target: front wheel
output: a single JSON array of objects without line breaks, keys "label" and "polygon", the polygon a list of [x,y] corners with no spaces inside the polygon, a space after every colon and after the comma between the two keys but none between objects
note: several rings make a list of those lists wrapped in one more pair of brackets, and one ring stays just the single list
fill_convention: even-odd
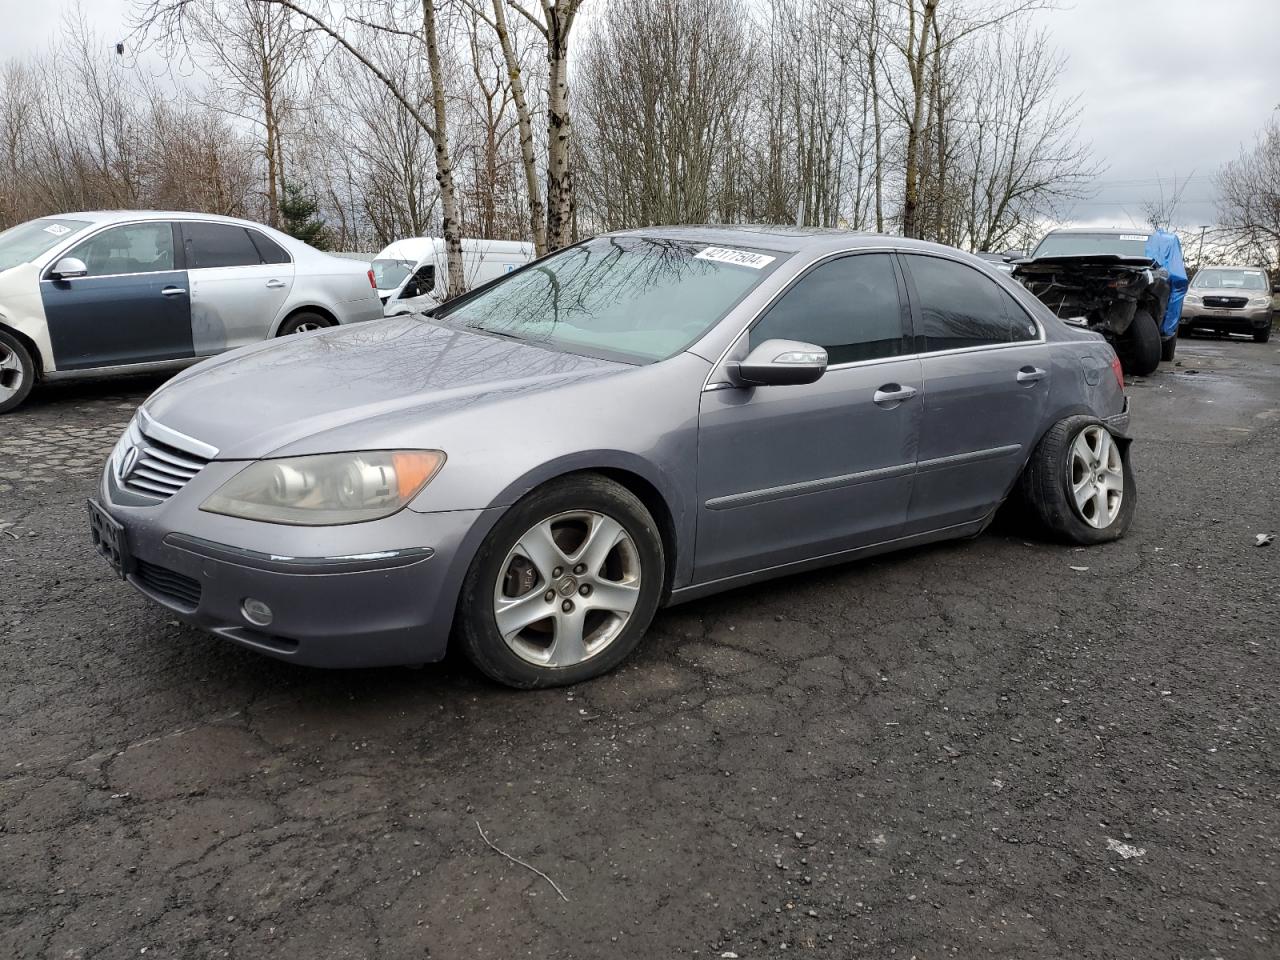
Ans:
[{"label": "front wheel", "polygon": [[1059,421],[1044,436],[1033,454],[1021,481],[1022,495],[1046,530],[1056,538],[1073,543],[1091,545],[1120,539],[1131,524],[1136,509],[1137,489],[1127,451],[1103,423],[1092,417],[1076,416]]},{"label": "front wheel", "polygon": [[1148,376],[1157,370],[1161,359],[1161,337],[1159,328],[1154,318],[1147,310],[1140,308],[1136,310],[1129,326],[1116,342],[1116,348],[1125,373],[1137,376]]},{"label": "front wheel", "polygon": [[1271,325],[1253,331],[1253,340],[1257,343],[1265,343],[1269,341],[1271,333]]},{"label": "front wheel", "polygon": [[21,340],[4,330],[0,330],[0,414],[6,413],[20,405],[26,398],[35,382],[36,368],[33,358]]},{"label": "front wheel", "polygon": [[662,595],[665,571],[664,547],[654,520],[641,501],[622,486],[597,475],[583,474],[550,483],[523,498],[498,521],[473,560],[459,598],[457,632],[465,654],[484,674],[501,683],[520,689],[574,684],[612,670],[635,648],[650,624]]}]

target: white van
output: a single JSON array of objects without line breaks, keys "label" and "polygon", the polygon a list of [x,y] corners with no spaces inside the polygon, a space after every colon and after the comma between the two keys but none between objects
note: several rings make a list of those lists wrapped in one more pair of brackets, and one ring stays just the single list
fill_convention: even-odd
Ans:
[{"label": "white van", "polygon": [[412,273],[420,261],[433,250],[433,238],[421,237],[412,237],[392,242],[373,258],[372,265],[378,296],[384,305]]},{"label": "white van", "polygon": [[[447,272],[444,240],[439,238],[415,238],[427,246],[407,275],[385,302],[384,312],[387,317],[431,308],[443,301],[447,282]],[[462,239],[464,281],[468,290],[511,272],[535,258],[534,244],[524,242]],[[404,245],[411,241],[399,241]],[[376,276],[377,266],[376,260],[374,266]]]}]

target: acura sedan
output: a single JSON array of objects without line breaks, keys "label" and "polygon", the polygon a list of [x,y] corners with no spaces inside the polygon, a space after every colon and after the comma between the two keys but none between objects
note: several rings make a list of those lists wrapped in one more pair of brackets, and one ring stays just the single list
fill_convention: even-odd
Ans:
[{"label": "acura sedan", "polygon": [[177,369],[204,357],[267,338],[380,317],[382,312],[369,265],[333,257],[287,235],[252,222],[205,214],[140,211],[83,212],[36,219],[0,233],[0,414],[19,406],[38,380]]},{"label": "acura sedan", "polygon": [[914,545],[979,534],[1005,499],[1015,496],[1049,535],[1089,545],[1121,536],[1133,517],[1137,497],[1128,457],[1128,409],[1116,354],[1100,335],[1062,322],[1019,285],[957,250],[910,240],[834,232],[680,227],[629,231],[590,239],[520,269],[432,311],[250,347],[188,369],[141,406],[109,459],[89,510],[93,540],[121,578],[173,614],[230,642],[300,664],[339,667],[419,663],[440,659],[452,641],[489,677],[519,688],[575,683],[613,668],[638,645],[658,608],[768,578]]}]

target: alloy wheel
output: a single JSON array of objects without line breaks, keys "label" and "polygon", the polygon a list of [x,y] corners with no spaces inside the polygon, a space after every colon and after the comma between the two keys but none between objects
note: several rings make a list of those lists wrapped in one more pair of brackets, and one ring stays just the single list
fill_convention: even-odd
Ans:
[{"label": "alloy wheel", "polygon": [[575,665],[598,655],[624,631],[639,601],[642,571],[639,552],[629,532],[616,520],[598,511],[564,512],[536,524],[522,535],[500,566],[494,593],[494,613],[499,633],[509,648],[520,658],[535,665],[561,668]]},{"label": "alloy wheel", "polygon": [[1107,429],[1099,425],[1091,425],[1080,431],[1072,445],[1070,456],[1070,482],[1074,505],[1081,518],[1093,528],[1104,529],[1114,521],[1120,510],[1124,493],[1123,463],[1118,446]]},{"label": "alloy wheel", "polygon": [[304,321],[296,326],[293,332],[296,334],[305,333],[321,329],[324,327],[321,323],[313,321]]},{"label": "alloy wheel", "polygon": [[18,354],[3,343],[0,343],[0,402],[6,401],[18,393],[22,386],[24,373]]}]

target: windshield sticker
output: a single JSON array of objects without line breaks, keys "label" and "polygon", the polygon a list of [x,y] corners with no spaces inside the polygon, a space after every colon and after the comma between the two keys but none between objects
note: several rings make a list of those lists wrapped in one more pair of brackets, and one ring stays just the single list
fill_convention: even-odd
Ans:
[{"label": "windshield sticker", "polygon": [[51,224],[42,229],[45,232],[58,237],[65,235],[71,232],[70,228],[64,226],[59,224]]},{"label": "windshield sticker", "polygon": [[744,251],[715,247],[708,247],[696,254],[694,258],[743,266],[758,270],[763,268],[774,261],[775,257]]},{"label": "windshield sticker", "polygon": [[1149,239],[1148,235],[1128,234],[1130,235],[1120,235],[1119,239],[1122,241],[1145,241]]}]

